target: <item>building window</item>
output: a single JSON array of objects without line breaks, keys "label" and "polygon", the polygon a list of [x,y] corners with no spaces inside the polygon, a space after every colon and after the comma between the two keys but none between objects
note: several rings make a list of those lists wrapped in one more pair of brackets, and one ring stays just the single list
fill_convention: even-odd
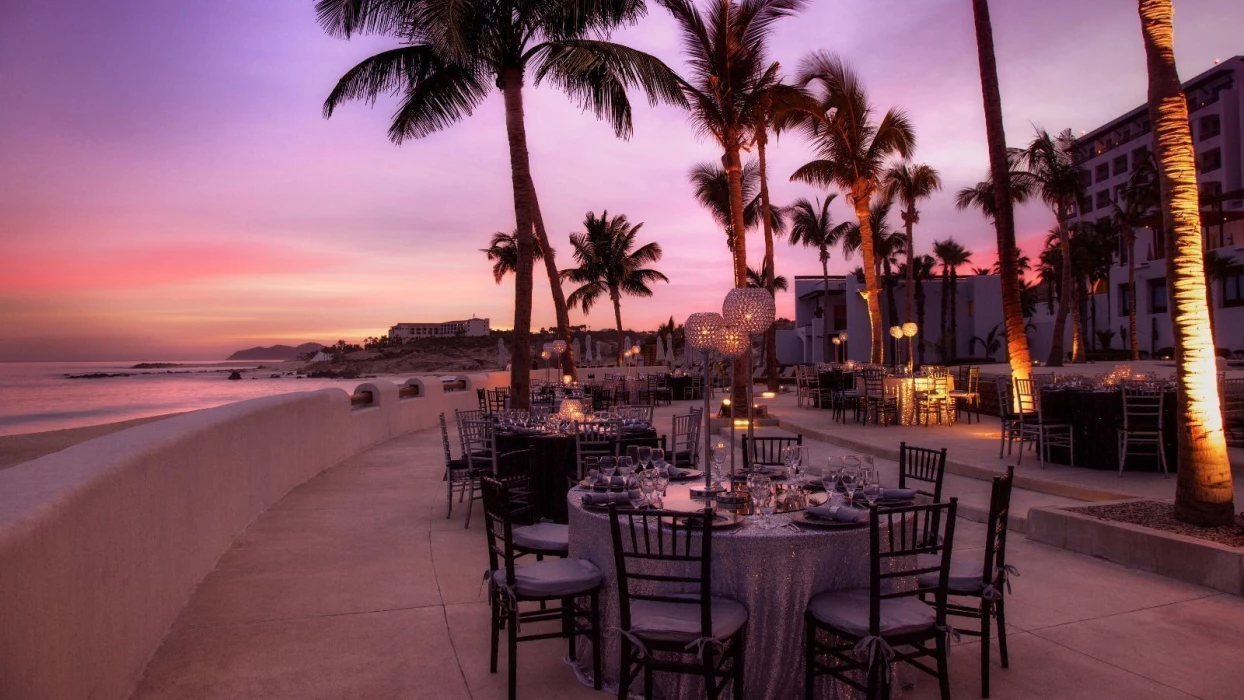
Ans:
[{"label": "building window", "polygon": [[1150,301],[1150,313],[1154,314],[1161,313],[1165,313],[1168,311],[1167,288],[1165,279],[1157,279],[1149,281]]},{"label": "building window", "polygon": [[1131,309],[1129,289],[1129,285],[1125,283],[1118,286],[1118,297],[1119,317],[1130,316]]},{"label": "building window", "polygon": [[1203,173],[1212,172],[1221,168],[1222,164],[1221,149],[1213,149],[1202,154],[1200,158],[1200,166],[1199,171]]},{"label": "building window", "polygon": [[1198,131],[1198,136],[1199,140],[1204,140],[1218,136],[1221,132],[1221,124],[1220,115],[1214,114],[1203,117],[1199,120]]},{"label": "building window", "polygon": [[1122,155],[1114,158],[1112,167],[1114,176],[1126,173],[1128,170],[1128,159],[1126,155]]},{"label": "building window", "polygon": [[1081,215],[1091,212],[1094,209],[1091,197],[1086,196],[1079,199],[1079,204],[1078,204]]},{"label": "building window", "polygon": [[1217,197],[1221,195],[1223,191],[1222,183],[1218,181],[1208,181],[1200,184],[1200,195],[1202,199]]},{"label": "building window", "polygon": [[1110,197],[1110,193],[1108,189],[1104,189],[1097,192],[1095,196],[1095,208],[1098,209],[1109,207],[1111,202]]},{"label": "building window", "polygon": [[1222,307],[1244,306],[1244,266],[1234,266],[1231,270],[1229,275],[1221,281],[1222,288],[1222,292],[1220,296]]},{"label": "building window", "polygon": [[1095,182],[1099,183],[1109,178],[1110,176],[1108,163],[1103,163],[1095,167]]}]

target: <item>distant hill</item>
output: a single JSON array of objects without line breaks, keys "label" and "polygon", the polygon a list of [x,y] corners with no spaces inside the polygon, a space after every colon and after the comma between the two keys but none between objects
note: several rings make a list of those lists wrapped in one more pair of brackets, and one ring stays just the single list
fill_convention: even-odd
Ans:
[{"label": "distant hill", "polygon": [[235,352],[227,358],[227,361],[273,361],[294,360],[307,353],[313,353],[324,347],[322,344],[312,342],[293,347],[285,345],[276,345],[269,347],[256,347]]}]

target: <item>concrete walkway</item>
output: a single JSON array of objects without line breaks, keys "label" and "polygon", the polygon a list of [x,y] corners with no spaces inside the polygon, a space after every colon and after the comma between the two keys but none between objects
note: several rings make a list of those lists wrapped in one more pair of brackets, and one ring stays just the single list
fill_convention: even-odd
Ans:
[{"label": "concrete walkway", "polygon": [[[434,430],[387,442],[306,482],[254,522],[201,585],[155,655],[132,698],[136,700],[254,699],[327,700],[505,698],[505,674],[490,675],[487,668],[488,612],[478,584],[487,563],[480,517],[463,530],[463,509],[445,519],[440,438]],[[1239,660],[1244,654],[1244,600],[1024,540],[1013,534],[1010,558],[1022,571],[1009,600],[1011,669],[994,671],[994,699],[1244,699]],[[606,698],[578,684],[562,659],[565,644],[552,640],[521,645],[520,698]],[[951,663],[955,698],[979,698],[977,643],[965,641],[955,645]],[[961,520],[956,550],[980,550],[984,527]],[[936,684],[922,678],[903,697],[913,700],[936,697]],[[663,409],[661,425],[667,426],[670,409]]]}]

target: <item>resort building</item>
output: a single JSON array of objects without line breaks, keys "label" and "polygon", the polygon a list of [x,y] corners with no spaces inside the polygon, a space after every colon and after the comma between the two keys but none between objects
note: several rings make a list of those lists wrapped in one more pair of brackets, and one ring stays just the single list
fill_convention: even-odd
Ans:
[{"label": "resort building", "polygon": [[399,323],[391,327],[388,334],[390,339],[404,341],[413,339],[432,338],[447,338],[463,336],[473,337],[486,336],[490,333],[489,318],[470,318],[472,319],[451,321],[436,323]]},{"label": "resort building", "polygon": [[[1244,350],[1244,131],[1244,55],[1222,61],[1185,83],[1198,168],[1205,249],[1228,261],[1223,275],[1210,275],[1216,347],[1232,351]],[[1140,351],[1149,355],[1173,347],[1166,276],[1166,252],[1159,214],[1145,227],[1135,229],[1134,245],[1129,248],[1121,241],[1107,282],[1093,291],[1099,331],[1115,330],[1114,348],[1127,348],[1130,300],[1128,292],[1128,265],[1130,257],[1135,267],[1136,300]],[[1073,222],[1091,222],[1114,215],[1115,204],[1123,205],[1129,176],[1152,153],[1154,137],[1146,104],[1078,138],[1077,158],[1084,171],[1085,189]],[[1048,349],[1048,332],[1038,332],[1032,337],[1044,339]],[[1094,337],[1085,341],[1093,348]]]},{"label": "resort building", "polygon": [[[783,364],[832,361],[836,358],[867,361],[869,352],[869,324],[863,284],[851,275],[830,276],[828,292],[822,275],[795,276],[795,329],[778,332],[778,359]],[[1005,360],[1005,343],[990,343],[990,339],[1000,339],[1002,319],[1000,283],[996,274],[958,277],[954,285],[953,338],[951,333],[952,319],[947,315],[944,332],[942,325],[943,282],[940,278],[923,281],[923,305],[918,300],[913,314],[918,325],[913,347],[924,346],[925,363],[943,362],[953,341],[955,358],[991,359],[1001,361]],[[883,298],[882,308],[887,364],[896,358],[895,341],[889,336],[889,329],[904,322],[905,289],[901,279],[893,288],[896,316],[890,312],[890,303]],[[896,356],[905,360],[908,341],[904,339],[897,342],[900,351]],[[830,335],[830,356],[826,358],[825,331]],[[921,323],[919,311],[922,306],[924,311]]]}]

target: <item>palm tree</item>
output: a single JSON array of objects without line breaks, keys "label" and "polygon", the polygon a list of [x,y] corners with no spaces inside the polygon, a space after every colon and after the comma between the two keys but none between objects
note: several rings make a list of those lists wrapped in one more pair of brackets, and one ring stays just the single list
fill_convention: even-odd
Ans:
[{"label": "palm tree", "polygon": [[1205,250],[1203,261],[1204,268],[1207,302],[1206,306],[1209,318],[1211,336],[1216,337],[1216,331],[1214,313],[1214,299],[1213,290],[1215,281],[1220,284],[1235,273],[1235,261],[1230,257],[1221,254],[1214,250]]},{"label": "palm tree", "polygon": [[[898,255],[905,251],[905,239],[904,235],[890,227],[888,217],[892,204],[890,200],[879,197],[870,207],[869,226],[873,233],[874,268],[883,286],[887,303],[887,310],[891,323],[898,323],[897,301],[893,292],[897,279],[893,273],[893,269],[897,264]],[[850,260],[852,255],[863,247],[859,224],[850,223],[847,227],[847,231],[842,241],[844,259]]]},{"label": "palm tree", "polygon": [[790,179],[828,187],[834,186],[846,193],[861,228],[861,247],[870,329],[870,362],[884,362],[884,341],[881,314],[880,289],[869,221],[871,199],[881,187],[887,161],[894,157],[909,158],[915,147],[914,129],[906,113],[893,107],[875,124],[871,121],[872,107],[862,84],[854,72],[840,57],[824,52],[815,52],[801,62],[799,83],[804,86],[815,86],[814,95],[820,105],[817,117],[800,120],[814,147],[818,158],[797,169]]},{"label": "palm tree", "polygon": [[972,0],[973,14],[981,79],[991,178],[994,188],[994,203],[991,211],[996,233],[1006,339],[1012,377],[1026,379],[1030,377],[1031,367],[1020,288],[1021,280],[1015,269],[1017,253],[1010,172],[1002,114],[1001,101],[988,0]]},{"label": "palm tree", "polygon": [[657,0],[673,15],[683,37],[683,47],[693,72],[688,79],[678,78],[693,122],[699,133],[710,136],[723,150],[722,162],[727,176],[730,230],[733,237],[734,283],[737,288],[746,286],[746,253],[744,240],[744,199],[742,191],[742,151],[769,90],[780,83],[777,63],[768,63],[766,43],[773,24],[780,19],[795,13],[803,6],[805,0],[723,0],[712,5],[706,16],[689,0]]},{"label": "palm tree", "polygon": [[769,288],[771,283],[773,290],[785,292],[789,290],[789,282],[787,278],[781,275],[771,278],[771,271],[766,267],[759,271],[750,267],[748,269],[748,288]]},{"label": "palm tree", "polygon": [[[688,176],[693,187],[694,195],[699,203],[707,209],[713,218],[725,230],[727,247],[733,249],[735,239],[731,225],[728,175],[724,169],[715,163],[703,162],[693,167]],[[763,209],[759,191],[759,168],[754,160],[744,164],[741,176],[742,192],[745,204],[743,215],[745,231],[750,231],[760,224]],[[780,208],[770,208],[770,227],[780,234],[785,230],[784,210]]]},{"label": "palm tree", "polygon": [[[488,248],[480,249],[493,264],[492,270],[495,282],[500,285],[506,275],[516,271],[518,262],[517,236],[515,232],[507,233],[498,231],[493,233]],[[543,251],[536,239],[532,256],[538,259],[543,259]]]},{"label": "palm tree", "polygon": [[[1022,169],[1016,176],[1031,182],[1031,189],[1053,209],[1057,224],[1059,246],[1065,259],[1069,259],[1071,234],[1068,221],[1083,192],[1082,170],[1076,161],[1073,151],[1075,141],[1068,129],[1055,136],[1042,129],[1038,129],[1035,138],[1024,149],[1015,151],[1016,164]],[[1072,329],[1072,362],[1084,361],[1084,342],[1079,301],[1073,280],[1072,266],[1064,266],[1060,282],[1059,309],[1054,322],[1048,365],[1061,366],[1063,359],[1063,338],[1066,319],[1070,313]]]},{"label": "palm tree", "polygon": [[1155,213],[1160,215],[1161,207],[1157,167],[1152,152],[1146,150],[1144,157],[1135,161],[1127,183],[1124,187],[1124,204],[1115,203],[1112,217],[1119,227],[1127,257],[1128,274],[1129,340],[1132,361],[1139,360],[1139,335],[1135,286],[1135,268],[1136,264],[1135,243],[1135,229],[1145,227],[1151,229]]},{"label": "palm tree", "polygon": [[[884,196],[889,200],[897,199],[903,207],[902,216],[906,231],[905,251],[909,263],[914,254],[913,231],[914,224],[919,222],[918,202],[931,196],[933,192],[941,189],[942,182],[938,171],[925,164],[915,164],[904,162],[891,167],[885,174],[885,185]],[[905,267],[908,275],[905,279],[905,320],[910,322],[913,318],[914,282],[911,274],[915,268],[910,264]]]},{"label": "palm tree", "polygon": [[993,269],[986,267],[974,266],[972,269],[972,274],[978,276],[985,276],[989,275],[994,274]]},{"label": "palm tree", "polygon": [[969,264],[972,253],[952,238],[941,241],[935,241],[933,247],[934,255],[942,269],[942,329],[945,360],[952,361],[957,355],[957,289],[958,267]]},{"label": "palm tree", "polygon": [[622,295],[651,297],[653,293],[649,285],[658,281],[668,282],[668,278],[659,271],[642,267],[661,260],[662,252],[660,245],[654,242],[635,248],[637,234],[643,224],[631,225],[624,214],[610,218],[606,210],[599,218],[589,211],[584,221],[584,232],[571,234],[570,239],[574,258],[579,267],[561,271],[560,275],[565,280],[581,285],[569,295],[568,302],[572,307],[579,306],[586,315],[602,295],[607,295],[613,306],[618,337],[618,367],[623,363],[623,331],[620,304]]},{"label": "palm tree", "polygon": [[1178,476],[1174,513],[1179,520],[1201,526],[1227,525],[1234,521],[1232,474],[1223,432],[1213,340],[1209,330],[1195,155],[1188,118],[1188,104],[1177,73],[1174,54],[1171,0],[1139,0],[1139,10],[1148,64],[1149,114],[1153,129],[1156,161],[1158,165],[1166,247],[1170,255],[1167,265],[1168,288],[1173,290],[1171,310],[1177,373]]},{"label": "palm tree", "polygon": [[[922,335],[925,331],[925,308],[926,296],[924,283],[932,279],[932,271],[936,264],[936,260],[930,255],[915,256],[911,264],[915,268],[912,274],[914,286],[915,320]],[[924,358],[925,343],[922,339],[916,346],[918,353],[917,365],[923,364]],[[909,264],[905,262],[899,268],[899,274],[906,277]]]},{"label": "palm tree", "polygon": [[824,200],[816,199],[815,204],[804,198],[800,198],[787,209],[790,220],[790,244],[803,246],[816,249],[822,266],[824,300],[822,304],[823,316],[824,358],[828,361],[831,356],[831,346],[829,308],[829,287],[828,262],[830,258],[830,250],[845,236],[849,223],[834,224],[829,209],[831,203],[838,195],[830,193]]},{"label": "palm tree", "polygon": [[[357,98],[373,104],[383,94],[400,95],[401,102],[388,133],[394,143],[430,135],[468,117],[496,86],[503,94],[515,208],[517,240],[516,290],[512,387],[519,408],[525,407],[529,396],[529,346],[535,238],[540,241],[562,338],[570,344],[569,318],[551,246],[540,215],[528,154],[522,88],[528,72],[536,84],[549,81],[611,124],[619,137],[630,137],[631,107],[625,90],[638,86],[645,90],[651,102],[685,103],[676,75],[658,59],[646,53],[593,37],[635,22],[645,11],[641,0],[616,0],[609,2],[534,0],[520,12],[500,12],[489,3],[457,3],[450,11],[433,0],[317,0],[316,8],[320,25],[331,35],[347,38],[367,32],[397,38],[400,46],[365,59],[341,77],[323,105],[326,118],[343,102]],[[574,359],[569,352],[563,354],[564,371],[574,375]]]}]

